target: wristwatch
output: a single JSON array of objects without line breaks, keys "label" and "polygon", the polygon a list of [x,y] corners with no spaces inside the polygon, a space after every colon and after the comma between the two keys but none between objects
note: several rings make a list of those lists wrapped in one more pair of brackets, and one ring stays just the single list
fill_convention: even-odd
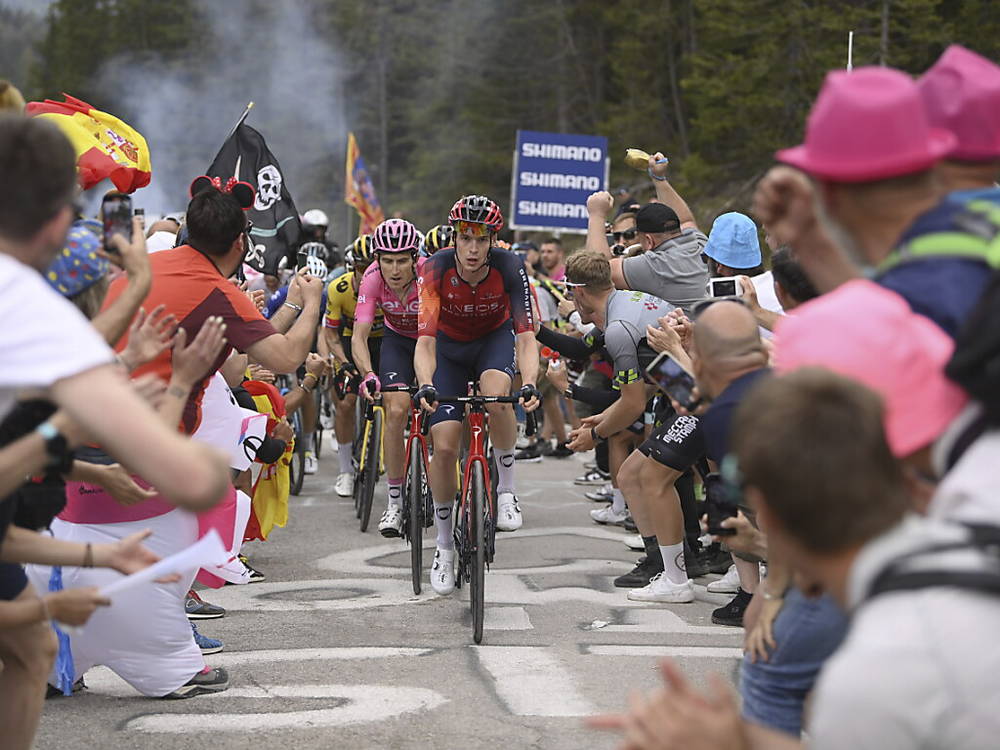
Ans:
[{"label": "wristwatch", "polygon": [[72,466],[73,460],[73,454],[66,439],[50,421],[44,421],[35,428],[35,432],[42,436],[45,443],[46,452],[48,459],[44,466],[45,470],[54,470],[60,473],[68,473]]},{"label": "wristwatch", "polygon": [[592,438],[595,444],[596,444],[607,439],[599,435],[596,430],[596,426],[592,426],[590,432]]}]

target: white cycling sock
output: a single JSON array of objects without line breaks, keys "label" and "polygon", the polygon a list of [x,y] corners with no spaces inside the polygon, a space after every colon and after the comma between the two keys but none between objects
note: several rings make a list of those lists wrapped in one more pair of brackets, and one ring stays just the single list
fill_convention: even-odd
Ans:
[{"label": "white cycling sock", "polygon": [[403,479],[387,479],[388,495],[388,505],[397,507],[397,508],[401,506],[401,498]]},{"label": "white cycling sock", "polygon": [[338,456],[340,473],[353,473],[353,442],[346,443],[338,443]]},{"label": "white cycling sock", "polygon": [[620,514],[626,510],[626,504],[624,496],[621,490],[617,488],[613,488],[612,493],[612,512],[616,514]]},{"label": "white cycling sock", "polygon": [[515,463],[513,451],[501,452],[498,448],[495,453],[498,478],[497,493],[514,493],[515,484],[514,477],[514,465]]},{"label": "white cycling sock", "polygon": [[682,584],[687,582],[688,578],[686,573],[683,549],[683,541],[676,544],[664,546],[659,544],[661,556],[663,561],[664,569],[663,575],[672,583],[677,584]]},{"label": "white cycling sock", "polygon": [[443,505],[439,505],[435,501],[434,506],[435,511],[436,543],[437,547],[444,550],[453,550],[454,546],[452,512],[452,504]]}]

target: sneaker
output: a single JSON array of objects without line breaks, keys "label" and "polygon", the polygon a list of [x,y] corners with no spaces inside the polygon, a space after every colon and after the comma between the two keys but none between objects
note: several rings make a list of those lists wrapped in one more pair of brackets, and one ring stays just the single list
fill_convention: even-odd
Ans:
[{"label": "sneaker", "polygon": [[194,623],[190,623],[193,633],[194,639],[200,650],[203,655],[208,655],[218,653],[224,650],[224,645],[222,641],[205,636],[200,633]]},{"label": "sneaker", "polygon": [[518,506],[517,500],[513,493],[498,493],[496,528],[501,531],[515,531],[521,528],[523,521],[522,514]]},{"label": "sneaker", "polygon": [[596,502],[611,502],[613,498],[613,487],[609,483],[598,489],[586,492],[585,497]]},{"label": "sneaker", "polygon": [[541,456],[549,456],[553,455],[554,448],[551,440],[538,440],[538,446]]},{"label": "sneaker", "polygon": [[609,481],[610,476],[598,470],[592,470],[581,476],[574,479],[574,484],[582,486],[598,486],[603,485]]},{"label": "sneaker", "polygon": [[612,504],[603,508],[591,510],[590,513],[592,520],[601,525],[621,525],[629,514],[626,508],[620,513],[614,512]]},{"label": "sneaker", "polygon": [[189,698],[204,694],[225,691],[229,686],[228,672],[223,668],[210,668],[206,667],[186,683],[172,692],[164,696],[163,699],[172,700]]},{"label": "sneaker", "polygon": [[654,561],[650,561],[646,556],[638,561],[636,565],[630,572],[618,577],[614,581],[614,586],[621,588],[627,588],[632,589],[646,585],[655,576],[663,572],[662,562],[658,558]]},{"label": "sneaker", "polygon": [[193,590],[188,591],[185,601],[185,610],[189,620],[215,619],[225,617],[226,611],[223,607],[206,602]]},{"label": "sneaker", "polygon": [[260,582],[266,580],[265,574],[261,572],[250,564],[248,558],[242,554],[238,556],[240,560],[249,572],[249,583]]},{"label": "sneaker", "polygon": [[692,581],[688,580],[681,584],[674,583],[666,579],[660,572],[649,580],[647,585],[641,588],[634,589],[628,592],[627,598],[632,601],[671,603],[689,603],[694,601],[694,590]]},{"label": "sneaker", "polygon": [[641,551],[645,549],[644,543],[640,534],[637,533],[626,536],[623,540],[625,546],[632,550]]},{"label": "sneaker", "polygon": [[630,515],[622,525],[624,529],[628,532],[632,534],[638,534],[638,529],[633,519]]},{"label": "sneaker", "polygon": [[305,451],[304,460],[304,475],[313,475],[317,473],[318,469],[318,461],[317,459],[312,451]]},{"label": "sneaker", "polygon": [[732,564],[732,556],[730,552],[723,550],[719,543],[712,543],[702,549],[698,554],[699,559],[703,561],[706,568],[707,572],[723,574],[727,573]]},{"label": "sneaker", "polygon": [[388,538],[397,538],[402,536],[402,527],[403,523],[402,510],[399,505],[388,505],[381,518],[378,529],[382,536]]},{"label": "sneaker", "polygon": [[338,496],[343,497],[353,497],[355,480],[353,472],[343,472],[338,475],[335,484],[335,491]]},{"label": "sneaker", "polygon": [[740,587],[740,580],[735,565],[731,565],[725,575],[720,579],[709,583],[706,588],[709,593],[729,593],[733,594],[737,593]]},{"label": "sneaker", "polygon": [[738,627],[742,627],[744,614],[751,600],[752,595],[742,589],[738,589],[736,595],[728,604],[713,611],[711,618],[712,622],[719,625]]},{"label": "sneaker", "polygon": [[430,573],[431,586],[437,595],[448,595],[455,589],[454,550],[444,550],[437,547],[434,557]]},{"label": "sneaker", "polygon": [[558,443],[552,451],[550,455],[555,458],[565,458],[573,455],[574,453],[573,449],[568,448],[565,442],[561,443]]},{"label": "sneaker", "polygon": [[516,462],[531,463],[539,462],[543,459],[537,445],[528,445],[523,449],[516,451],[514,457]]}]

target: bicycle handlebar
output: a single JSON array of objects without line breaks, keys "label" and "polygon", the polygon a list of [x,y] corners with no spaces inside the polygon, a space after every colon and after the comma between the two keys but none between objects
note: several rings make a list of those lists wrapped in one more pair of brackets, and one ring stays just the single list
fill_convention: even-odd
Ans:
[{"label": "bicycle handlebar", "polygon": [[[451,397],[437,396],[437,402],[441,403],[484,405],[492,403],[502,403],[517,404],[521,402],[521,396],[487,396],[476,394],[469,396],[459,396]],[[526,412],[526,425],[525,434],[528,438],[534,436],[537,431],[537,420],[534,412]]]}]

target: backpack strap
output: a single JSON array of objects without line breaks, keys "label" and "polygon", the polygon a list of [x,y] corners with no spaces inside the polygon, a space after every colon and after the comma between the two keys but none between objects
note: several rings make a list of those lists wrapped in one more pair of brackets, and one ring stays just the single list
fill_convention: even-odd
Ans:
[{"label": "backpack strap", "polygon": [[[1000,541],[1000,528],[987,526],[969,526],[973,537],[966,541],[939,545],[903,556],[893,561],[876,576],[865,597],[865,601],[884,593],[896,591],[909,591],[935,587],[949,587],[995,595],[1000,595],[1000,558],[996,546]],[[985,557],[972,566],[945,568],[923,567],[911,568],[911,564],[925,558],[933,559],[936,554],[963,550],[979,552]]]},{"label": "backpack strap", "polygon": [[1000,206],[989,201],[977,200],[964,205],[952,219],[953,229],[920,235],[899,246],[883,261],[878,270],[881,274],[903,263],[930,258],[951,258],[977,260],[987,263],[991,268],[1000,268]]}]

